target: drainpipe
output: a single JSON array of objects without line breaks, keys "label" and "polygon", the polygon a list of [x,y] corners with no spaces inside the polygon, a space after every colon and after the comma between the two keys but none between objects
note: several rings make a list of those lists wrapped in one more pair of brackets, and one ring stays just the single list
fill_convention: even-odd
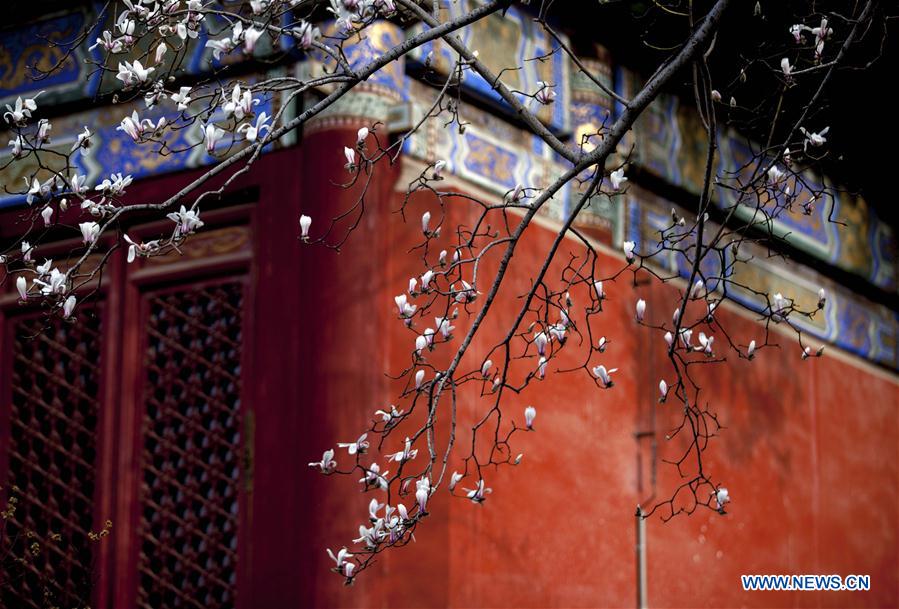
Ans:
[{"label": "drainpipe", "polygon": [[637,609],[644,609],[648,608],[647,601],[646,553],[645,522],[644,515],[641,507],[638,505],[635,513],[636,529],[636,543],[635,547],[636,555],[636,573],[637,595]]}]

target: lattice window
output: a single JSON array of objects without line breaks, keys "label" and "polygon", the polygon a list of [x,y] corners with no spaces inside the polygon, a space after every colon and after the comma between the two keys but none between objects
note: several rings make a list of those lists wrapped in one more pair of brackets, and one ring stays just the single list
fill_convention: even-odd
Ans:
[{"label": "lattice window", "polygon": [[5,584],[0,592],[0,605],[7,607],[82,607],[90,604],[92,585],[92,545],[88,537],[92,527],[95,468],[101,345],[100,319],[95,310],[81,307],[77,323],[68,323],[57,319],[48,323],[44,317],[22,318],[11,323],[10,347],[12,358],[11,378],[9,467],[6,493],[15,484],[18,507],[7,525],[8,543],[16,539],[14,556],[21,558],[27,553],[27,560],[20,562],[4,556]]},{"label": "lattice window", "polygon": [[144,397],[142,487],[138,604],[147,608],[196,607],[206,609],[233,607],[235,603],[240,469],[240,378],[241,310],[244,284],[236,282],[208,287],[149,295],[148,300],[146,371]]}]

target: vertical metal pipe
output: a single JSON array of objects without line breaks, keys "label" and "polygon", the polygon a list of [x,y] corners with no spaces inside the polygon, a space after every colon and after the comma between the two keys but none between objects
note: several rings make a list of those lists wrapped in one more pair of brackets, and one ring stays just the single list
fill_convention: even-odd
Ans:
[{"label": "vertical metal pipe", "polygon": [[647,609],[647,591],[646,558],[645,521],[642,509],[638,504],[635,515],[636,523],[636,543],[635,547],[636,557],[637,609]]}]

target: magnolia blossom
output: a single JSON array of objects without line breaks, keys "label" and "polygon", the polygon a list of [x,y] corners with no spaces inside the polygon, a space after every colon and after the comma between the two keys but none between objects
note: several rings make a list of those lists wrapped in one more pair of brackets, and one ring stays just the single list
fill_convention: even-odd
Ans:
[{"label": "magnolia blossom", "polygon": [[668,392],[668,386],[666,381],[663,378],[659,383],[659,387],[660,397],[659,401],[663,403],[666,401]]},{"label": "magnolia blossom", "polygon": [[598,366],[593,368],[593,374],[599,379],[602,384],[604,388],[609,388],[613,386],[613,382],[610,375],[618,370],[615,368],[608,370],[602,365]]},{"label": "magnolia blossom", "polygon": [[636,314],[636,318],[639,323],[643,321],[646,308],[646,303],[644,299],[639,299],[636,304],[635,310]]},{"label": "magnolia blossom", "polygon": [[396,405],[390,405],[390,411],[381,410],[377,410],[374,414],[380,416],[385,424],[390,425],[403,414],[403,410],[397,410]]},{"label": "magnolia blossom", "polygon": [[21,250],[23,257],[23,261],[28,262],[32,259],[33,248],[28,241],[23,241],[21,245]]},{"label": "magnolia blossom", "polygon": [[633,241],[625,241],[622,246],[623,251],[627,261],[630,263],[634,260],[634,251],[637,244]]},{"label": "magnolia blossom", "polygon": [[670,349],[674,341],[674,339],[673,335],[670,331],[665,333],[664,338],[664,339]]},{"label": "magnolia blossom", "polygon": [[77,302],[75,295],[71,295],[64,301],[63,308],[63,317],[67,319],[71,317]]},{"label": "magnolia blossom", "polygon": [[32,112],[37,110],[36,98],[45,91],[41,91],[32,98],[23,100],[22,97],[18,97],[14,107],[6,104],[7,112],[3,115],[5,120],[9,123],[15,124],[19,126],[24,126],[27,121],[31,116]]},{"label": "magnolia blossom", "polygon": [[156,69],[152,67],[144,68],[139,60],[135,60],[133,63],[126,61],[119,64],[116,78],[123,82],[126,87],[129,87],[140,84],[145,84],[148,80],[150,74]]},{"label": "magnolia blossom", "polygon": [[[251,114],[253,106],[259,103],[259,99],[253,99],[251,90],[242,91],[239,84],[235,84],[231,94],[230,100],[222,105],[222,109],[226,117],[234,116],[238,121]],[[224,98],[224,90],[222,93]]]},{"label": "magnolia blossom", "polygon": [[781,61],[781,68],[785,78],[788,83],[792,81],[792,71],[793,69],[787,57],[783,57]]},{"label": "magnolia blossom", "polygon": [[806,346],[803,350],[800,358],[804,360],[807,359],[811,356],[811,347]]},{"label": "magnolia blossom", "polygon": [[334,459],[334,449],[329,449],[323,453],[322,461],[318,462],[312,462],[307,465],[312,468],[317,468],[324,474],[330,474],[336,469],[337,465],[336,461]]},{"label": "magnolia blossom", "polygon": [[357,132],[357,137],[356,141],[357,147],[363,148],[365,144],[365,141],[368,137],[370,132],[367,127],[361,127]]},{"label": "magnolia blossom", "polygon": [[711,356],[713,355],[712,348],[714,341],[714,336],[706,336],[702,331],[698,335],[698,340],[700,344],[700,348],[706,355]]},{"label": "magnolia blossom", "polygon": [[247,54],[252,54],[255,49],[256,43],[263,33],[263,31],[250,27],[244,32],[244,49]]},{"label": "magnolia blossom", "polygon": [[244,123],[237,128],[237,133],[244,133],[247,141],[251,142],[255,142],[260,135],[262,135],[263,131],[271,131],[271,127],[267,124],[266,124],[269,119],[268,115],[263,110],[257,117],[255,123]]},{"label": "magnolia blossom", "polygon": [[338,551],[337,556],[329,549],[327,549],[327,553],[332,560],[335,561],[337,570],[340,571],[348,564],[347,559],[351,558],[353,555],[349,553],[345,547]]},{"label": "magnolia blossom", "polygon": [[425,476],[416,481],[416,500],[418,504],[420,514],[426,513],[426,505],[431,491],[430,480]]},{"label": "magnolia blossom", "polygon": [[191,91],[191,87],[187,86],[181,86],[179,92],[171,95],[170,99],[177,104],[177,109],[180,111],[186,111],[192,100],[190,96]]},{"label": "magnolia blossom", "polygon": [[481,371],[481,375],[485,378],[489,377],[489,372],[493,364],[492,360],[488,359],[482,364]]},{"label": "magnolia blossom", "polygon": [[430,286],[430,282],[434,276],[434,272],[429,269],[429,270],[424,273],[421,277],[421,283],[422,291],[426,291]]},{"label": "magnolia blossom", "polygon": [[368,434],[362,434],[355,442],[349,443],[337,443],[338,448],[346,448],[349,455],[362,454],[366,453],[370,443],[366,440]]},{"label": "magnolia blossom", "polygon": [[355,171],[356,167],[356,153],[354,149],[348,147],[344,147],[344,154],[347,161],[345,168],[347,171],[351,172]]},{"label": "magnolia blossom", "polygon": [[422,368],[416,372],[415,377],[415,386],[416,390],[420,389],[422,385],[423,379],[424,381],[425,372]]},{"label": "magnolia blossom", "polygon": [[541,357],[538,362],[537,373],[538,378],[542,379],[545,378],[547,363],[548,363],[546,357]]},{"label": "magnolia blossom", "polygon": [[539,355],[544,355],[545,353],[546,346],[549,342],[549,338],[545,332],[540,332],[534,334],[534,343],[536,348]]},{"label": "magnolia blossom", "polygon": [[225,134],[225,131],[212,124],[207,124],[203,129],[203,135],[205,142],[205,146],[208,154],[213,154],[217,145]]},{"label": "magnolia blossom", "polygon": [[377,486],[386,491],[388,487],[388,482],[387,478],[389,471],[380,472],[380,466],[376,463],[372,463],[365,471],[365,476],[358,481],[366,486]]},{"label": "magnolia blossom", "polygon": [[711,97],[713,101],[713,102],[720,103],[722,98],[720,93],[718,90],[714,89],[711,92]]},{"label": "magnolia blossom", "polygon": [[425,236],[429,235],[429,224],[431,216],[430,212],[426,210],[421,217],[421,230]]},{"label": "magnolia blossom", "polygon": [[446,160],[437,160],[434,166],[433,172],[432,179],[437,180],[443,180],[442,173],[446,166]]},{"label": "magnolia blossom", "polygon": [[464,489],[467,493],[467,498],[474,503],[481,503],[486,500],[486,495],[492,492],[492,488],[485,488],[485,483],[483,479],[480,479],[475,489]]},{"label": "magnolia blossom", "polygon": [[[455,301],[462,303],[469,303],[474,301],[480,293],[475,290],[472,285],[468,284],[465,280],[461,280],[462,287],[463,289],[455,293]],[[451,286],[451,291],[454,291],[454,286]]]},{"label": "magnolia blossom", "polygon": [[81,232],[83,241],[85,245],[90,245],[95,242],[100,232],[100,225],[96,222],[91,221],[78,224]]},{"label": "magnolia blossom", "polygon": [[132,138],[136,142],[140,140],[144,130],[143,123],[139,117],[137,111],[133,111],[132,115],[124,118],[116,129],[124,132]]},{"label": "magnolia blossom", "polygon": [[624,182],[628,181],[628,178],[624,176],[624,168],[622,167],[610,173],[610,182],[613,190],[619,191],[621,187]]},{"label": "magnolia blossom", "polygon": [[730,502],[729,494],[727,488],[721,487],[715,492],[716,506],[717,510],[722,513],[724,512],[724,505]]},{"label": "magnolia blossom", "polygon": [[307,240],[308,238],[308,233],[311,226],[312,220],[310,216],[305,215],[301,215],[299,221],[300,226],[301,230],[301,235],[302,239]]},{"label": "magnolia blossom", "polygon": [[20,299],[24,301],[28,299],[27,292],[27,279],[23,276],[19,276],[16,281],[16,287],[19,294]]},{"label": "magnolia blossom", "polygon": [[527,429],[531,430],[533,427],[533,422],[535,418],[537,413],[536,409],[532,406],[527,406],[524,411],[525,421]]},{"label": "magnolia blossom", "polygon": [[192,233],[203,226],[204,222],[199,219],[199,210],[187,209],[182,205],[179,211],[167,214],[167,218],[173,221],[177,224],[176,233],[182,235],[187,235]]},{"label": "magnolia blossom", "polygon": [[19,158],[22,156],[23,152],[24,141],[21,136],[16,136],[15,140],[9,140],[8,144],[11,148],[11,154],[13,158]]},{"label": "magnolia blossom", "polygon": [[412,317],[417,309],[417,305],[412,305],[407,302],[407,294],[400,294],[394,298],[398,311],[400,317],[408,319]]},{"label": "magnolia blossom", "polygon": [[817,147],[823,146],[827,142],[826,136],[829,131],[829,127],[826,127],[819,132],[811,132],[800,126],[800,130],[805,137],[804,147],[807,151],[808,146]]},{"label": "magnolia blossom", "polygon": [[454,326],[450,325],[450,320],[445,317],[435,317],[435,321],[437,325],[437,331],[440,332],[444,339],[448,339],[452,338],[452,333],[455,328]]},{"label": "magnolia blossom", "polygon": [[768,179],[772,184],[776,184],[781,181],[785,174],[778,166],[774,165],[768,170],[767,175]]},{"label": "magnolia blossom", "polygon": [[53,208],[48,205],[41,212],[41,216],[44,220],[45,226],[50,226],[52,218],[53,212]]},{"label": "magnolia blossom", "polygon": [[535,95],[538,102],[544,105],[548,105],[554,103],[557,95],[553,88],[543,81],[539,81],[538,84],[539,88]]},{"label": "magnolia blossom", "polygon": [[133,181],[133,177],[130,175],[125,176],[120,173],[112,174],[95,187],[94,191],[102,192],[104,196],[113,197],[119,197],[123,195],[126,189]]},{"label": "magnolia blossom", "polygon": [[299,25],[293,28],[293,33],[298,47],[304,50],[308,50],[320,38],[321,34],[320,29],[305,21],[301,21]]},{"label": "magnolia blossom", "polygon": [[818,292],[818,298],[817,306],[820,310],[825,306],[826,300],[826,292],[824,288],[820,288]]},{"label": "magnolia blossom", "polygon": [[754,356],[754,353],[756,349],[756,342],[755,340],[751,340],[748,346],[747,353],[747,358],[751,360]]},{"label": "magnolia blossom", "polygon": [[35,135],[36,138],[40,144],[48,143],[50,139],[49,134],[52,127],[50,122],[46,119],[40,119],[38,122],[37,131]]},{"label": "magnolia blossom", "polygon": [[775,293],[772,297],[773,301],[773,305],[771,309],[772,314],[778,321],[788,313],[787,309],[791,306],[790,300],[782,296],[782,293]]},{"label": "magnolia blossom", "polygon": [[597,297],[600,301],[604,300],[606,296],[603,287],[603,281],[594,281],[594,287]]},{"label": "magnolia blossom", "polygon": [[412,443],[410,438],[406,437],[403,450],[387,456],[388,461],[393,461],[401,463],[413,459],[417,456],[418,450],[412,448]]},{"label": "magnolia blossom", "polygon": [[454,471],[451,476],[450,480],[448,484],[448,490],[453,491],[458,482],[462,480],[463,474],[457,473],[459,472]]},{"label": "magnolia blossom", "polygon": [[81,148],[82,155],[89,155],[89,151],[92,144],[91,140],[92,134],[86,125],[83,132],[78,134],[76,140],[71,149],[71,153]]}]

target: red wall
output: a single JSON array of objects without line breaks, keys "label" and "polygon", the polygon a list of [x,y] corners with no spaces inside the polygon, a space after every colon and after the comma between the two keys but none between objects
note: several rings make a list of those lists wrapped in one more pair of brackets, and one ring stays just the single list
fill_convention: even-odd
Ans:
[{"label": "red wall", "polygon": [[[614,389],[599,390],[585,373],[551,374],[519,396],[509,395],[507,412],[520,421],[525,404],[538,406],[537,433],[517,436],[512,451],[525,453],[523,464],[487,475],[495,493],[480,507],[438,492],[427,520],[418,530],[416,544],[388,553],[350,589],[331,573],[324,547],[351,546],[371,496],[359,494],[355,478],[325,478],[308,469],[288,485],[301,495],[299,562],[278,568],[279,575],[292,574],[306,606],[598,607],[633,606],[636,601],[634,509],[651,494],[649,438],[638,442],[634,433],[652,429],[653,409],[660,457],[673,458],[679,446],[667,446],[663,434],[677,422],[677,406],[656,404],[657,380],[669,375],[659,334],[635,326],[632,310],[638,296],[649,301],[648,318],[668,317],[675,306],[673,289],[653,282],[635,289],[624,278],[606,287],[610,297],[595,330],[614,341],[600,361],[619,368]],[[898,379],[853,359],[832,354],[803,362],[790,338],[775,336],[782,347],[763,350],[752,363],[742,360],[709,367],[702,383],[725,428],[708,453],[708,467],[734,498],[726,516],[706,510],[664,524],[654,517],[647,524],[648,605],[661,607],[892,606],[899,604],[899,460]],[[337,441],[350,441],[369,424],[373,411],[394,401],[401,387],[383,376],[408,364],[413,338],[394,317],[393,296],[404,290],[409,277],[424,272],[420,261],[404,251],[419,238],[418,219],[428,204],[436,220],[438,208],[419,198],[407,209],[408,225],[392,212],[402,204],[388,174],[379,174],[362,223],[340,253],[304,248],[300,264],[303,369],[299,373],[300,396],[296,406],[307,417],[296,443],[302,461],[313,460]],[[353,196],[329,184],[346,179],[339,150],[354,137],[348,130],[314,134],[305,139],[303,162],[303,210],[315,218],[312,234]],[[512,274],[466,367],[476,368],[491,337],[495,341],[514,312],[553,235],[536,226],[516,253]],[[740,574],[871,574],[871,592],[742,592]],[[718,318],[742,344],[762,334],[759,325],[725,309]],[[674,468],[659,464],[657,495],[669,494],[676,484]],[[624,263],[620,256],[602,255],[599,267],[610,274]],[[481,413],[487,402],[468,396],[461,410]],[[446,226],[463,221],[468,205],[457,202]],[[468,445],[467,425],[460,425],[459,446]],[[643,489],[638,489],[638,461],[643,458]],[[588,302],[586,294],[575,294],[576,306]],[[276,602],[261,586],[258,598]],[[469,327],[459,318],[457,338]],[[256,502],[272,502],[260,489]]]}]

